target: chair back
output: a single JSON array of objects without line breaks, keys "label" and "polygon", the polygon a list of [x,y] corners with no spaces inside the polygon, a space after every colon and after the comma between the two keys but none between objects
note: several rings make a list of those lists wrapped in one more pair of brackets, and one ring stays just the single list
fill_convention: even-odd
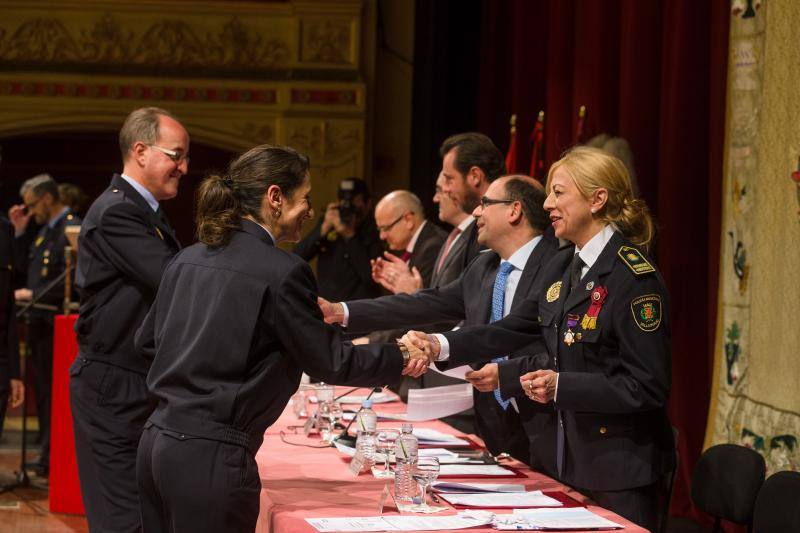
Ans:
[{"label": "chair back", "polygon": [[752,449],[732,444],[722,444],[711,447],[704,452],[698,461],[693,474],[691,492],[692,499],[699,508],[716,518],[740,524],[751,524],[757,494],[764,481],[766,470],[764,458]]},{"label": "chair back", "polygon": [[770,476],[763,484],[758,494],[755,505],[753,521],[753,533],[775,533],[796,532],[800,531],[800,473],[792,471],[781,471]]}]

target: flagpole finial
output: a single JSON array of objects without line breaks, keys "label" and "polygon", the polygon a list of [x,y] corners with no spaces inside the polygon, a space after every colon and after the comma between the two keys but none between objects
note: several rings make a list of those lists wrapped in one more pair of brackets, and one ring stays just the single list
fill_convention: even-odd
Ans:
[{"label": "flagpole finial", "polygon": [[543,123],[544,121],[545,114],[544,110],[540,110],[538,114],[537,119],[538,121]]},{"label": "flagpole finial", "polygon": [[517,116],[516,114],[512,114],[510,118],[510,126],[512,134],[516,131],[516,126]]},{"label": "flagpole finial", "polygon": [[581,105],[579,108],[579,118],[585,118],[586,114],[586,107],[585,105]]}]

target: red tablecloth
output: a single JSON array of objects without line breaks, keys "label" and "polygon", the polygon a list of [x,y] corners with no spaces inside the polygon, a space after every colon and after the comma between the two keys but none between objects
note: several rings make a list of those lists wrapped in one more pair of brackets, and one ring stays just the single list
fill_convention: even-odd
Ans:
[{"label": "red tablecloth", "polygon": [[51,425],[51,449],[49,487],[50,512],[77,514],[85,514],[82,501],[78,477],[72,419],[69,398],[69,367],[77,354],[78,349],[74,329],[77,315],[60,315],[55,318],[53,365]]},{"label": "red tablecloth", "polygon": [[[334,448],[315,449],[282,443],[279,433],[288,426],[300,423],[289,407],[267,433],[263,444],[256,457],[262,481],[260,513],[256,533],[312,533],[316,531],[304,518],[346,516],[377,516],[380,495],[386,481],[374,478],[370,473],[354,477],[348,470],[348,461]],[[502,480],[486,478],[486,482],[524,483],[530,490],[559,491],[586,505],[586,497],[542,474],[532,471],[521,463],[513,462],[508,464],[522,469],[527,477]],[[646,530],[609,511],[589,503],[587,507],[593,512],[625,526],[624,532],[646,533]],[[299,435],[287,431],[286,438],[295,443],[318,444],[319,437],[305,438],[300,430]],[[398,403],[373,405],[376,412],[405,412],[405,405]],[[453,434],[458,432],[440,421],[414,424]],[[390,500],[383,514],[398,514]],[[379,427],[397,427],[399,422],[380,422]],[[495,531],[487,527],[459,531],[480,532]],[[456,514],[456,509],[442,514]],[[506,509],[497,512],[507,513],[511,511]],[[337,394],[345,388],[337,387]]]}]

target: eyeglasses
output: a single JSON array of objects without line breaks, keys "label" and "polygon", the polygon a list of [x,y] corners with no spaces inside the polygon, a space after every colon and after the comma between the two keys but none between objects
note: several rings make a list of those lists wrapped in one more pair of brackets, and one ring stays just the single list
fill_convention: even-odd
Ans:
[{"label": "eyeglasses", "polygon": [[169,157],[174,163],[179,164],[185,160],[188,166],[190,159],[188,155],[181,152],[165,148],[151,144],[146,145],[161,152]]},{"label": "eyeglasses", "polygon": [[42,198],[41,196],[36,199],[36,200],[29,204],[25,204],[24,207],[24,214],[28,214],[30,212],[41,202]]},{"label": "eyeglasses", "polygon": [[402,214],[395,220],[389,224],[384,226],[376,226],[379,232],[383,232],[385,233],[389,231],[399,222],[404,218],[406,214],[411,213],[409,212],[405,212]]},{"label": "eyeglasses", "polygon": [[517,200],[501,199],[493,199],[483,196],[480,200],[480,205],[482,209],[486,209],[489,206],[499,204],[512,204]]}]

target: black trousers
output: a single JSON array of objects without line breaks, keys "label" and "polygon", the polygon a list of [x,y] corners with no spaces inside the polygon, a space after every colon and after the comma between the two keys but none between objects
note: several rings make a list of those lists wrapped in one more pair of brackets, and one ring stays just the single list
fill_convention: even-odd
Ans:
[{"label": "black trousers", "polygon": [[70,369],[70,392],[80,484],[89,526],[91,533],[105,532],[122,533],[141,531],[141,517],[138,490],[136,482],[136,452],[141,433],[154,405],[148,398],[144,375],[109,364],[85,359],[79,354]]},{"label": "black trousers", "polygon": [[255,529],[259,511],[261,483],[254,455],[242,446],[202,438],[192,437],[148,424],[138,448],[137,475],[140,494],[144,533],[199,533],[203,532],[252,533]]},{"label": "black trousers", "polygon": [[646,486],[632,489],[617,491],[599,491],[579,490],[593,500],[600,506],[606,508],[640,526],[654,532],[658,532],[659,520],[659,506],[661,501],[660,482]]},{"label": "black trousers", "polygon": [[479,392],[473,396],[475,400],[474,404],[476,425],[480,436],[484,441],[488,450],[494,455],[504,452],[527,464],[530,460],[530,444],[525,429],[522,424],[519,415],[512,405],[508,404],[508,409],[503,410],[491,392],[483,393]]},{"label": "black trousers", "polygon": [[31,350],[34,378],[34,385],[41,444],[40,464],[49,469],[51,412],[53,365],[53,323],[46,320],[32,320],[27,330],[27,340]]}]

